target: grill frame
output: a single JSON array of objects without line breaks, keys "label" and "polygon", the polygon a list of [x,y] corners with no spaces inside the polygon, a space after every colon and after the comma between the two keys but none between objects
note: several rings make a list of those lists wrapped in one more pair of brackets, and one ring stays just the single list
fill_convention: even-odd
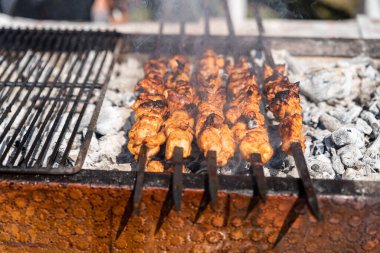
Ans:
[{"label": "grill frame", "polygon": [[[1,28],[0,33],[0,49],[4,54],[1,62],[9,63],[2,73],[1,78],[6,73],[13,62],[12,54],[16,54],[15,64],[5,80],[0,80],[2,92],[1,103],[10,102],[1,116],[3,120],[10,116],[11,121],[5,125],[5,131],[0,135],[4,145],[1,154],[1,162],[0,171],[14,173],[63,174],[70,174],[77,173],[83,165],[103,102],[117,54],[120,49],[119,34],[115,32],[103,31],[88,31],[33,29],[21,29]],[[87,127],[87,131],[81,144],[79,153],[72,165],[67,164],[68,157],[82,120],[88,105],[93,97],[96,97],[95,107]],[[55,144],[51,144],[52,139],[64,113],[70,110]],[[27,107],[27,111],[14,133],[9,132],[20,110]],[[59,154],[66,133],[70,134],[62,155]],[[26,91],[21,103],[17,103],[17,97]],[[41,74],[48,68],[48,75],[41,80]],[[48,134],[43,142],[39,143],[46,130]],[[29,70],[26,80],[20,80],[25,74],[25,70]],[[12,114],[11,109],[14,105],[18,106],[16,112]],[[75,113],[79,113],[77,121],[72,122]],[[11,82],[11,75],[17,74],[17,78]],[[47,156],[51,145],[53,150],[48,158]],[[32,143],[29,147],[28,138],[34,139]],[[35,159],[35,152],[39,153],[36,162]],[[38,130],[37,136],[33,136],[33,132]],[[95,90],[99,90],[99,95],[95,95]],[[53,77],[54,70],[59,73]],[[55,101],[49,107],[49,101]],[[42,71],[38,68],[43,64]],[[107,72],[102,74],[104,67]],[[70,130],[71,123],[75,126]],[[37,95],[32,93],[37,89]],[[45,88],[49,91],[44,94]],[[48,115],[44,115],[48,109]],[[37,55],[38,60],[34,61]]]}]

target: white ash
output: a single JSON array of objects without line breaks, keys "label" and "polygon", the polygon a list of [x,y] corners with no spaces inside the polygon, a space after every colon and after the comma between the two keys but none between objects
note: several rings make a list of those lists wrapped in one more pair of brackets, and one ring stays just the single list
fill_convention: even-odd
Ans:
[{"label": "white ash", "polygon": [[[378,68],[373,60],[363,56],[330,64],[320,63],[307,65],[304,61],[298,61],[285,53],[279,56],[281,60],[288,64],[289,76],[291,81],[300,81],[301,93],[301,104],[303,108],[303,120],[306,127],[306,149],[305,154],[308,160],[311,177],[335,179],[364,180],[379,180],[380,176],[380,120],[380,76]],[[296,168],[283,168],[286,176],[291,177],[297,176]],[[279,177],[283,173],[278,173]]]}]

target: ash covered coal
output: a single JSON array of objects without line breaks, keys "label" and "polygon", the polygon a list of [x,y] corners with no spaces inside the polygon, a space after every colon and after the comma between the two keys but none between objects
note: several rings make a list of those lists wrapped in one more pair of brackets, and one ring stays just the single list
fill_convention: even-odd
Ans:
[{"label": "ash covered coal", "polygon": [[[297,60],[285,52],[277,52],[277,61],[288,63],[288,72],[290,81],[301,81],[301,100],[303,111],[303,122],[306,127],[307,145],[306,154],[310,169],[311,176],[315,178],[361,180],[380,180],[380,100],[380,75],[377,64],[371,59],[363,56],[331,63],[322,62],[305,64],[304,60]],[[277,172],[276,176],[298,176],[295,167],[290,163],[286,165],[287,157],[283,163],[283,169],[281,173]],[[275,168],[269,168],[268,174],[274,174]]]}]

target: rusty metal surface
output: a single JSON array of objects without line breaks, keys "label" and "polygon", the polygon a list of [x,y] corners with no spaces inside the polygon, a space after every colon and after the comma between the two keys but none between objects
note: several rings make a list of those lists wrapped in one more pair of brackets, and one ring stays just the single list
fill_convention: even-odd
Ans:
[{"label": "rusty metal surface", "polygon": [[[167,192],[164,188],[149,188],[144,190],[140,216],[134,216],[130,218],[126,228],[116,241],[115,237],[126,205],[131,195],[131,188],[121,184],[114,184],[114,179],[104,178],[87,185],[75,183],[75,177],[61,178],[50,176],[44,176],[35,181],[24,182],[22,176],[16,177],[2,176],[2,179],[9,177],[7,181],[0,181],[1,194],[0,199],[1,206],[0,213],[0,252],[187,252],[380,252],[380,199],[359,196],[326,195],[319,197],[321,211],[324,215],[324,221],[318,224],[305,207],[296,221],[275,249],[272,248],[288,214],[297,199],[297,195],[268,195],[266,204],[259,202],[247,216],[247,210],[252,199],[249,195],[223,192],[219,193],[216,212],[208,206],[200,216],[197,222],[193,223],[197,214],[204,190],[192,188],[184,191],[181,212],[171,211],[164,220],[159,231],[154,234]],[[118,177],[123,174],[111,173]],[[148,183],[150,174],[146,174]]]}]

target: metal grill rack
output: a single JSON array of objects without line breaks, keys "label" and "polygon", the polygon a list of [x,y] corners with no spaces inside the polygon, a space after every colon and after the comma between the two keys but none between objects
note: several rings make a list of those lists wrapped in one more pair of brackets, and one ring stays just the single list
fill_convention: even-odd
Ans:
[{"label": "metal grill rack", "polygon": [[[0,36],[0,171],[6,172],[31,173],[68,174],[78,172],[82,166],[85,158],[105,94],[107,86],[115,60],[119,35],[114,32],[86,31],[11,29],[0,29]],[[72,152],[73,145],[79,145],[77,154]]]}]

